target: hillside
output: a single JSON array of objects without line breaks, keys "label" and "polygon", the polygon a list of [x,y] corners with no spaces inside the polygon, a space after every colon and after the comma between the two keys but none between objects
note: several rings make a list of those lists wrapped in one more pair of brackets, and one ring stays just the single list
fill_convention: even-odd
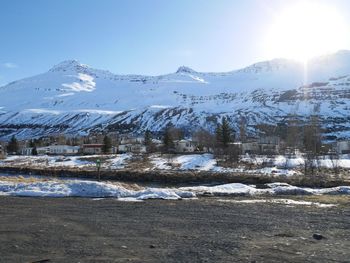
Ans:
[{"label": "hillside", "polygon": [[235,127],[242,116],[246,119],[252,133],[255,125],[262,123],[274,124],[283,121],[290,114],[294,114],[303,119],[317,109],[329,134],[341,138],[350,137],[349,99],[350,95],[350,51],[340,51],[333,54],[310,60],[307,66],[291,60],[279,59],[257,63],[242,69],[224,73],[204,73],[182,66],[174,73],[158,76],[126,75],[117,75],[107,71],[95,69],[74,60],[64,61],[42,74],[10,83],[0,88],[0,135],[4,140],[15,134],[21,138],[47,135],[60,132],[71,134],[85,134],[92,130],[106,129],[140,133],[146,129],[158,131],[170,123],[176,126],[194,129],[201,127],[213,129],[222,116],[227,116]]}]

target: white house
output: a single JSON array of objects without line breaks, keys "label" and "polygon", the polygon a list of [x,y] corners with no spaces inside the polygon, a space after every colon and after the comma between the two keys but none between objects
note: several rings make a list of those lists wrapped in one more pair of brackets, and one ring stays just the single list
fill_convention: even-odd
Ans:
[{"label": "white house", "polygon": [[185,139],[181,140],[178,140],[174,141],[175,150],[180,153],[183,152],[193,152],[197,150],[197,146],[196,143],[190,140],[186,140]]},{"label": "white house", "polygon": [[83,144],[82,149],[83,149],[83,153],[86,154],[102,154],[102,152],[103,144]]},{"label": "white house", "polygon": [[27,148],[23,148],[20,150],[20,154],[23,155],[32,155],[32,152],[33,148],[31,147],[25,147]]},{"label": "white house", "polygon": [[338,141],[336,144],[336,152],[339,154],[349,154],[350,152],[350,141]]},{"label": "white house", "polygon": [[277,136],[263,136],[261,137],[260,137],[258,142],[259,148],[259,153],[262,154],[278,154],[279,150],[280,142],[280,138]]},{"label": "white house", "polygon": [[124,153],[129,152],[131,151],[130,147],[131,149],[131,144],[119,144],[117,150],[118,148],[118,153]]},{"label": "white house", "polygon": [[147,149],[145,145],[141,144],[134,144],[132,145],[131,146],[131,152],[134,153],[146,153],[147,151]]},{"label": "white house", "polygon": [[146,146],[142,144],[120,144],[118,147],[118,152],[121,153],[131,152],[134,153],[146,153],[147,151]]},{"label": "white house", "polygon": [[132,144],[144,144],[144,138],[142,137],[137,137],[123,136],[125,137],[121,137],[119,144],[121,145]]},{"label": "white house", "polygon": [[61,145],[49,145],[51,146],[42,147],[38,147],[37,149],[38,155],[43,155],[47,154],[54,155],[71,155],[76,154],[79,152],[80,148],[80,146]]},{"label": "white house", "polygon": [[144,137],[138,137],[126,136],[122,136],[120,139],[118,147],[118,152],[121,153],[131,152],[134,153],[146,153],[147,151],[147,149],[145,145],[144,144],[145,142]]},{"label": "white house", "polygon": [[241,147],[243,155],[244,154],[255,154],[259,153],[259,146],[258,142],[253,141],[251,142],[243,142]]}]

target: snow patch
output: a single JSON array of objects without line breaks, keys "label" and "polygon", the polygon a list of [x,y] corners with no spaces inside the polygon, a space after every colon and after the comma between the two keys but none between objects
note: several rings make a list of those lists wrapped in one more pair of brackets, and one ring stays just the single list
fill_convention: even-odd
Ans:
[{"label": "snow patch", "polygon": [[[168,199],[175,200],[183,198],[195,198],[198,196],[204,196],[208,195],[217,196],[268,196],[291,195],[350,195],[350,186],[342,186],[330,188],[316,189],[298,187],[283,183],[268,184],[266,188],[260,189],[253,185],[247,185],[239,183],[226,184],[213,186],[199,186],[172,188],[138,187],[140,186],[122,184],[117,182],[101,182],[85,180],[64,179],[63,180],[31,177],[29,178],[10,176],[2,176],[0,179],[0,195],[17,196],[61,197],[82,197],[101,198],[112,197],[120,199],[123,201],[130,201],[152,199]],[[288,201],[277,201],[286,204],[294,204]],[[303,205],[313,205],[309,203],[304,202]],[[256,201],[260,203],[265,201]]]},{"label": "snow patch", "polygon": [[119,114],[123,111],[113,111],[105,110],[89,109],[80,109],[82,110],[78,110],[75,112],[86,113],[96,114],[103,115],[114,115]]},{"label": "snow patch", "polygon": [[213,196],[222,195],[244,196],[267,195],[326,195],[324,194],[333,195],[350,195],[350,186],[341,186],[329,188],[309,188],[299,187],[291,185],[284,183],[274,183],[265,185],[269,188],[261,189],[257,188],[254,186],[249,186],[244,184],[238,183],[233,183],[231,184],[226,184],[214,186],[205,186],[183,187],[178,189],[185,191],[190,191],[195,193],[198,195],[215,195]]},{"label": "snow patch", "polygon": [[28,112],[38,114],[49,114],[58,115],[62,112],[60,111],[55,110],[41,109],[27,109],[23,112]]},{"label": "snow patch", "polygon": [[83,91],[88,92],[95,90],[96,83],[93,80],[95,79],[91,76],[86,74],[80,73],[79,72],[77,77],[79,82],[65,83],[61,85],[64,87],[69,89],[66,91],[72,91],[79,92]]},{"label": "snow patch", "polygon": [[220,199],[218,200],[219,202],[232,203],[253,204],[258,203],[274,203],[288,205],[295,205],[314,206],[326,208],[329,207],[334,207],[338,205],[334,204],[326,204],[317,202],[303,201],[298,201],[290,199],[258,199],[238,200],[230,200]]},{"label": "snow patch", "polygon": [[71,93],[73,92],[69,93],[66,93],[55,96],[57,97],[63,97],[72,96],[76,93]]}]

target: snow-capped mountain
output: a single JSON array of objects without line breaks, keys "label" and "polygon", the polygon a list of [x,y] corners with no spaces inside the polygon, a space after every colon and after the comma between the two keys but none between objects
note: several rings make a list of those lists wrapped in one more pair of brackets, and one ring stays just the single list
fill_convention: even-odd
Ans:
[{"label": "snow-capped mountain", "polygon": [[313,59],[306,65],[291,60],[279,59],[257,63],[239,70],[223,73],[201,73],[182,65],[175,73],[158,76],[126,75],[117,75],[107,71],[95,69],[74,60],[64,61],[43,74],[13,82],[0,88],[0,136],[7,138],[13,134],[23,138],[60,133],[78,134],[101,129],[137,132],[143,132],[146,128],[157,132],[170,123],[177,126],[195,129],[202,126],[211,130],[222,116],[227,116],[234,126],[242,116],[246,119],[251,128],[260,123],[273,124],[284,120],[290,113],[305,117],[317,110],[324,121],[324,126],[329,128],[329,133],[338,137],[350,137],[350,51],[339,51],[337,53]]}]

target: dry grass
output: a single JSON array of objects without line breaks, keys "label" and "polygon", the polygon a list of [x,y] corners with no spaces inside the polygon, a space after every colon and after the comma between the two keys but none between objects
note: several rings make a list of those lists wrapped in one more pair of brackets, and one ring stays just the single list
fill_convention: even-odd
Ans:
[{"label": "dry grass", "polygon": [[40,178],[32,177],[14,176],[0,176],[0,181],[10,182],[17,183],[33,183],[42,182],[51,181],[54,179],[50,178]]},{"label": "dry grass", "polygon": [[133,170],[137,171],[151,169],[153,166],[148,155],[144,155],[144,156],[134,156],[130,159],[125,161],[124,165],[125,169]]},{"label": "dry grass", "polygon": [[112,182],[109,181],[105,183],[112,184],[118,187],[122,187],[128,190],[137,191],[143,190],[145,189],[137,184],[134,184],[118,182]]},{"label": "dry grass", "polygon": [[[42,178],[32,177],[14,176],[0,176],[0,182],[21,183],[32,184],[30,183],[46,182],[51,181],[60,182],[61,180],[54,178]],[[144,188],[136,184],[125,183],[119,182],[113,182],[107,181],[109,182],[103,182],[110,184],[130,190],[136,191],[143,190]]]}]

